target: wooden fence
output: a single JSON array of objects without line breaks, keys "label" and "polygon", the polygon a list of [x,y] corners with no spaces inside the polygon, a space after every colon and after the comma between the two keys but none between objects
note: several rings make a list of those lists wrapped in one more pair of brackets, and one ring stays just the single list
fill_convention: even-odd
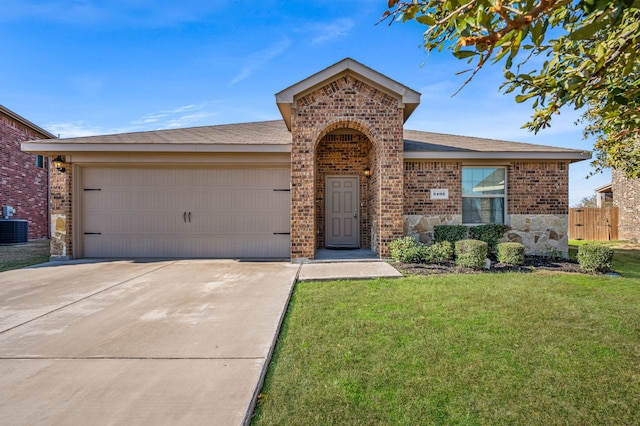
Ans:
[{"label": "wooden fence", "polygon": [[569,239],[578,240],[584,240],[605,241],[618,239],[618,207],[610,207],[608,208],[573,208],[569,209]]}]

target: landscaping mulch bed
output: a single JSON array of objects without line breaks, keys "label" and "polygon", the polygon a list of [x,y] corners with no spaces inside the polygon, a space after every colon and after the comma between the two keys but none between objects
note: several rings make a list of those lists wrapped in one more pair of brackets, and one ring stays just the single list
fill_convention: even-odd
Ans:
[{"label": "landscaping mulch bed", "polygon": [[403,274],[416,275],[448,274],[451,273],[494,273],[513,272],[530,273],[536,271],[542,271],[585,273],[581,268],[577,261],[570,259],[556,259],[539,256],[525,256],[525,260],[524,265],[518,266],[492,262],[491,269],[487,269],[477,270],[469,268],[457,267],[453,261],[447,264],[418,264],[397,262],[392,265]]}]

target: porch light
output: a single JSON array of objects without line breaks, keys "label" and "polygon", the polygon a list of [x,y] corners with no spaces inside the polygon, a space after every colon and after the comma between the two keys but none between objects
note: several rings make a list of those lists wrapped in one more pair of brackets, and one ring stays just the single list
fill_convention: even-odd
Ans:
[{"label": "porch light", "polygon": [[365,167],[364,172],[364,176],[368,178],[371,177],[371,169],[369,167]]},{"label": "porch light", "polygon": [[53,158],[52,163],[55,168],[62,173],[64,173],[66,169],[65,168],[64,166],[65,162],[63,158],[59,155],[54,159]]}]

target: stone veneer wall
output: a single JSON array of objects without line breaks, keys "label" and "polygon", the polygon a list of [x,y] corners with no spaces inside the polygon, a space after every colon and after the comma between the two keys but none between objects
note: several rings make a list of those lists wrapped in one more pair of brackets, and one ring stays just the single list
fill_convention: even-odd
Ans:
[{"label": "stone veneer wall", "polygon": [[64,173],[54,169],[51,174],[50,204],[51,212],[51,237],[50,248],[51,260],[67,260],[73,258],[72,235],[72,182],[73,176],[71,164],[67,163],[65,169]]},{"label": "stone veneer wall", "polygon": [[338,77],[312,92],[296,98],[292,114],[291,195],[291,258],[293,262],[315,258],[317,223],[315,204],[315,160],[317,144],[326,135],[335,130],[348,128],[362,133],[373,144],[376,155],[376,168],[371,170],[377,178],[378,191],[384,195],[376,212],[370,214],[377,215],[376,228],[372,233],[379,240],[371,245],[376,247],[381,257],[389,257],[389,243],[402,235],[403,129],[403,111],[397,99],[355,78],[350,73]]},{"label": "stone veneer wall", "polygon": [[640,241],[640,178],[630,179],[625,177],[624,173],[616,170],[612,170],[612,189],[614,206],[618,206],[618,233],[619,239],[623,240]]},{"label": "stone veneer wall", "polygon": [[361,247],[370,247],[370,234],[369,195],[369,180],[364,176],[363,172],[369,160],[370,143],[364,135],[358,134],[328,134],[318,144],[316,155],[316,190],[317,248],[325,248],[325,241],[326,217],[325,213],[326,195],[326,177],[334,175],[359,176],[359,201],[360,211],[359,215],[360,243]]},{"label": "stone veneer wall", "polygon": [[48,162],[45,158],[44,168],[36,167],[36,154],[21,151],[21,143],[28,141],[47,137],[7,115],[0,113],[0,206],[13,206],[16,211],[12,219],[28,220],[28,239],[48,239]]},{"label": "stone veneer wall", "polygon": [[[568,250],[568,162],[511,162],[507,168],[507,222],[512,227],[503,240],[521,242],[529,254],[542,254],[554,249],[566,254]],[[405,165],[404,200],[404,234],[411,236],[424,243],[433,243],[433,228],[439,224],[462,224],[461,162],[407,161]],[[449,188],[449,200],[430,200],[430,192],[431,188]]]}]

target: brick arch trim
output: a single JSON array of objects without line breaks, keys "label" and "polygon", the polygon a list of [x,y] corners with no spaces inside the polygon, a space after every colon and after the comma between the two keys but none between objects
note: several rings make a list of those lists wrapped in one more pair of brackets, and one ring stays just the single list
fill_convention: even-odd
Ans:
[{"label": "brick arch trim", "polygon": [[380,145],[379,140],[370,129],[365,122],[355,119],[336,118],[329,121],[322,129],[318,130],[313,139],[314,141],[314,152],[316,151],[321,140],[329,133],[337,129],[347,128],[358,131],[368,138],[374,147],[375,151],[379,153]]}]

